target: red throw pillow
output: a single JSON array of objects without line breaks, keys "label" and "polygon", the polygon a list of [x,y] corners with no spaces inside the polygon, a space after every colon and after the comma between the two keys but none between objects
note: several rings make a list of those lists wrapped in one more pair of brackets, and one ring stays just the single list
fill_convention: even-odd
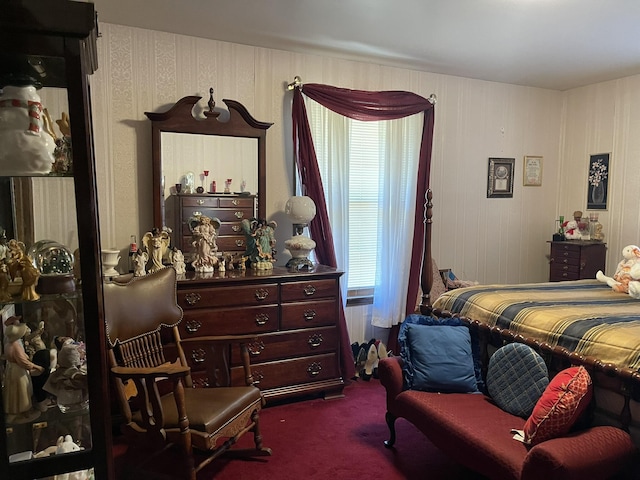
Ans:
[{"label": "red throw pillow", "polygon": [[558,373],[549,384],[538,401],[524,427],[524,435],[525,443],[535,445],[549,439],[563,435],[567,433],[587,407],[592,397],[592,386],[591,377],[583,366],[568,368]]}]

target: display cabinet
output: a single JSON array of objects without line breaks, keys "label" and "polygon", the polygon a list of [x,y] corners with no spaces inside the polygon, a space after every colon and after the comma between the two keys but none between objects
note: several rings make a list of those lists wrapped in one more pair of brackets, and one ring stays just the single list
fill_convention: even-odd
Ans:
[{"label": "display cabinet", "polygon": [[99,230],[89,88],[89,76],[97,69],[97,21],[93,3],[62,0],[16,0],[0,2],[0,185],[2,193],[0,252],[0,302],[3,338],[0,371],[2,378],[0,410],[0,479],[34,479],[55,478],[90,478],[114,478],[110,460],[111,438],[102,297]]}]

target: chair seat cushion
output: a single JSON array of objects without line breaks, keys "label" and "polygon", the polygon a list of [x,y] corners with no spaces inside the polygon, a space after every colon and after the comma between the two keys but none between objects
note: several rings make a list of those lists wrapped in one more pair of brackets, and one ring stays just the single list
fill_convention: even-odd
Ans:
[{"label": "chair seat cushion", "polygon": [[[256,404],[261,405],[261,393],[258,388],[251,386],[243,386],[239,387],[203,388],[185,388],[185,403],[189,421],[190,429],[209,434],[213,434],[235,417],[250,408],[255,408]],[[178,428],[178,416],[173,394],[163,395],[161,400],[165,418],[165,429]]]}]

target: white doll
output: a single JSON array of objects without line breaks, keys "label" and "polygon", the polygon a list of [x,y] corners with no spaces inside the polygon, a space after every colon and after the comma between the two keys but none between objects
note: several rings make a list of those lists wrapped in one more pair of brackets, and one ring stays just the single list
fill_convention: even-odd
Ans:
[{"label": "white doll", "polygon": [[23,337],[31,331],[26,324],[20,322],[21,317],[11,316],[5,323],[5,334],[4,353],[6,361],[4,376],[3,401],[4,410],[10,423],[21,423],[31,421],[39,416],[40,412],[34,410],[32,401],[33,387],[31,375],[38,375],[44,372],[43,368],[33,363],[25,352]]},{"label": "white doll", "polygon": [[172,264],[175,269],[177,274],[181,275],[186,273],[186,265],[184,260],[184,256],[181,250],[174,247],[172,255]]}]

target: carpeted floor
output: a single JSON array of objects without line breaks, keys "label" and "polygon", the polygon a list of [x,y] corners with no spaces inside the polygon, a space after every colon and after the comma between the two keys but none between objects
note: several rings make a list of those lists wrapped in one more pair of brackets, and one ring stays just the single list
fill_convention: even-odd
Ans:
[{"label": "carpeted floor", "polygon": [[[266,407],[261,413],[261,423],[264,445],[272,449],[274,455],[250,460],[219,458],[198,474],[198,480],[236,480],[251,479],[306,480],[351,479],[366,476],[387,480],[416,479],[455,479],[474,480],[480,477],[452,462],[441,453],[412,425],[400,418],[396,423],[397,438],[395,448],[384,448],[383,441],[388,438],[388,429],[385,422],[385,391],[377,379],[367,382],[358,380],[345,387],[345,398],[326,400],[318,398]],[[252,438],[246,434],[240,443],[249,447]],[[123,447],[116,443],[113,451],[122,453]],[[116,465],[120,465],[121,457],[116,457]]]}]

